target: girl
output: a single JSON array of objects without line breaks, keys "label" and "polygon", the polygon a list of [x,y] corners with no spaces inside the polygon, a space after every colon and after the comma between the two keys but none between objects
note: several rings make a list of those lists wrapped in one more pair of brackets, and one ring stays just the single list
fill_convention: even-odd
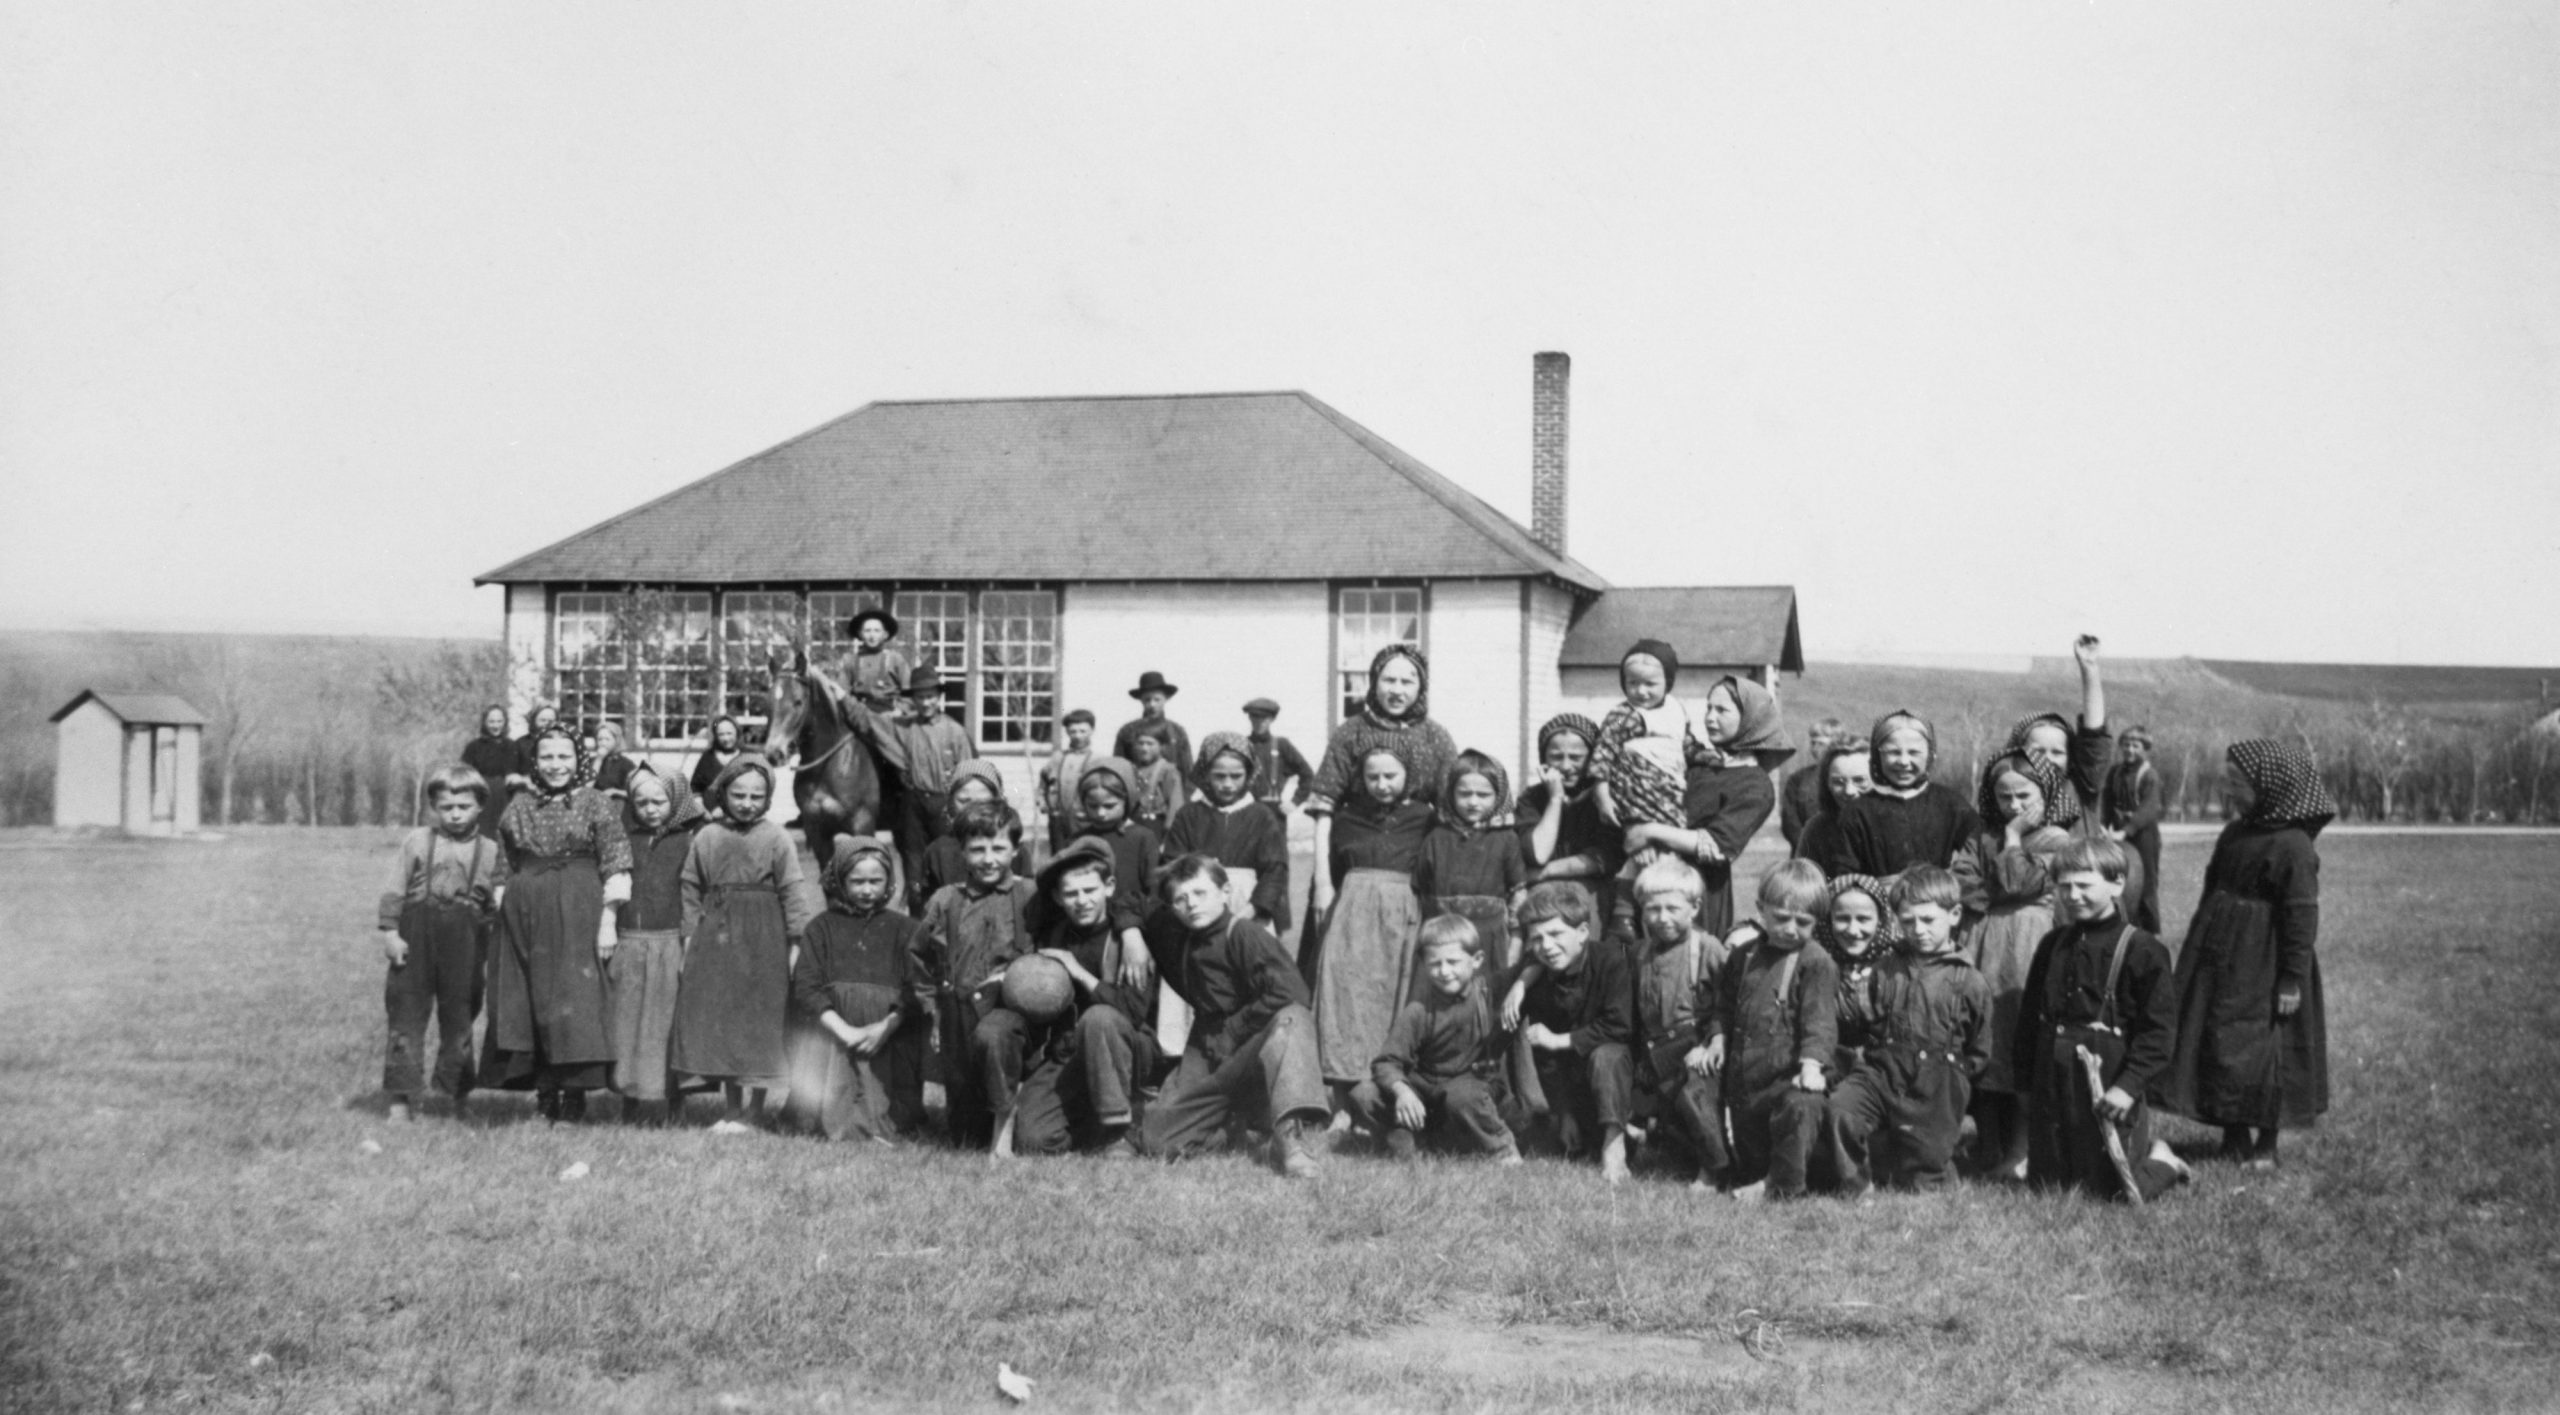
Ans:
[{"label": "girl", "polygon": [[[1422,900],[1424,916],[1457,915],[1473,923],[1481,946],[1480,963],[1488,989],[1498,991],[1518,961],[1511,940],[1510,911],[1530,881],[1515,834],[1492,824],[1509,805],[1508,775],[1496,761],[1481,752],[1466,750],[1450,766],[1440,791],[1437,818],[1423,839],[1414,885]],[[1408,992],[1417,997],[1427,981],[1418,978]]]},{"label": "girl", "polygon": [[1926,720],[1906,710],[1896,710],[1877,720],[1870,737],[1874,790],[1840,808],[1837,842],[1826,857],[1815,858],[1826,874],[1863,873],[1888,881],[1916,863],[1946,869],[1957,851],[1983,829],[1979,815],[1954,791],[1929,779],[1935,748],[1934,730]]},{"label": "girl", "polygon": [[718,814],[696,834],[681,876],[684,971],[673,1032],[670,1066],[679,1073],[721,1083],[728,1111],[713,1133],[746,1133],[768,1090],[780,1086],[787,1069],[786,1030],[790,956],[814,914],[803,896],[796,847],[779,826],[765,818],[773,790],[773,772],[759,757],[743,754],[722,771],[711,794]]},{"label": "girl", "polygon": [[715,719],[711,726],[709,745],[698,757],[690,775],[689,784],[696,797],[711,797],[713,785],[721,773],[740,754],[742,741],[739,724],[734,718],[724,715]]},{"label": "girl", "polygon": [[1312,987],[1321,1074],[1335,1094],[1337,1112],[1347,1118],[1346,1098],[1353,1085],[1368,1079],[1392,1021],[1409,994],[1420,914],[1412,880],[1433,815],[1432,807],[1408,799],[1406,763],[1393,749],[1378,744],[1359,762],[1363,794],[1344,803],[1331,838],[1326,870],[1316,881],[1326,897],[1318,910],[1323,937],[1317,942]]},{"label": "girl", "polygon": [[574,737],[555,723],[535,735],[529,789],[511,801],[499,829],[510,878],[500,913],[500,938],[489,969],[486,1075],[509,1089],[535,1088],[539,1113],[553,1121],[583,1119],[587,1092],[611,1084],[613,1055],[605,964],[617,945],[613,908],[629,900],[631,853],[613,804],[587,785],[588,771]]},{"label": "girl", "polygon": [[[2005,745],[2005,753],[2028,756],[2064,776],[2075,803],[2071,833],[2079,839],[2112,839],[2106,827],[2105,793],[2115,746],[2108,730],[2107,704],[2099,662],[2099,639],[2082,634],[2073,645],[2082,691],[2078,726],[2058,713],[2035,714],[2015,724]],[[2127,882],[2128,897],[2139,901],[2150,883],[2138,860]]]},{"label": "girl", "polygon": [[482,835],[494,840],[513,792],[510,780],[518,775],[516,745],[507,735],[509,716],[504,705],[492,703],[482,711],[478,732],[461,751],[460,760],[481,776],[491,797],[477,827]]},{"label": "girl", "polygon": [[618,723],[608,720],[599,724],[596,730],[596,768],[594,782],[596,789],[619,800],[625,795],[636,765],[624,753],[624,735]]},{"label": "girl", "polygon": [[[1625,700],[1605,716],[1589,767],[1604,814],[1621,829],[1643,823],[1682,826],[1687,765],[1695,754],[1695,737],[1685,711],[1671,695],[1678,672],[1678,656],[1667,643],[1642,638],[1624,653],[1618,670]],[[1651,862],[1655,852],[1648,850],[1629,862],[1634,869]]]},{"label": "girl", "polygon": [[1839,811],[1847,803],[1869,793],[1873,788],[1870,745],[1864,741],[1837,741],[1822,753],[1818,771],[1818,811],[1803,827],[1791,856],[1820,863],[1836,852],[1839,842]]},{"label": "girl", "polygon": [[682,873],[704,814],[697,797],[682,782],[643,765],[631,777],[623,815],[632,863],[630,898],[619,910],[619,943],[607,969],[616,1062],[614,1083],[624,1098],[625,1120],[658,1127],[668,1120],[670,1042],[682,969]]},{"label": "girl", "polygon": [[2318,836],[2336,810],[2309,756],[2297,746],[2254,739],[2230,747],[2223,767],[2222,786],[2229,820],[2208,864],[2203,895],[2175,965],[2179,1006],[2175,1049],[2162,1089],[2163,1106],[2224,1130],[2223,1153],[2256,1169],[2275,1168],[2279,1130],[2311,1126],[2328,1105],[2325,1009],[2316,951],[2319,917]]},{"label": "girl", "polygon": [[1538,730],[1539,781],[1522,792],[1514,822],[1534,882],[1570,879],[1594,893],[1603,916],[1609,906],[1609,885],[1621,862],[1621,834],[1603,816],[1588,767],[1599,733],[1598,726],[1579,714],[1563,713],[1552,718]]},{"label": "girl", "polygon": [[[1838,1001],[1833,1072],[1836,1093],[1857,1090],[1872,1083],[1852,1081],[1868,1064],[1868,1049],[1885,1043],[1883,1007],[1877,991],[1877,969],[1897,945],[1887,886],[1869,876],[1850,874],[1827,881],[1815,933],[1838,969]],[[1869,1147],[1853,1138],[1852,1127],[1837,1123],[1848,1118],[1836,1100],[1827,1104],[1821,1148],[1842,1191],[1861,1194],[1874,1182],[1868,1167]]]},{"label": "girl", "polygon": [[[1446,729],[1428,717],[1428,665],[1418,648],[1398,644],[1380,650],[1372,660],[1368,695],[1358,715],[1342,723],[1331,735],[1306,806],[1314,821],[1314,854],[1319,861],[1331,859],[1331,818],[1338,804],[1362,795],[1364,764],[1374,749],[1392,750],[1402,762],[1408,783],[1438,783],[1457,751]],[[1310,926],[1315,928],[1333,900],[1333,884],[1327,871],[1319,869],[1313,882]],[[1302,947],[1301,966],[1308,962]]]},{"label": "girl", "polygon": [[[1760,685],[1728,675],[1711,687],[1701,715],[1705,738],[1688,769],[1684,801],[1685,825],[1636,824],[1625,831],[1624,846],[1631,859],[1649,847],[1665,848],[1689,860],[1702,876],[1699,926],[1721,937],[1733,927],[1732,865],[1777,805],[1771,771],[1794,752],[1785,739],[1775,699]],[[1611,919],[1619,932],[1633,934],[1632,907],[1621,901]]]},{"label": "girl", "polygon": [[888,847],[873,837],[839,836],[823,877],[827,909],[808,928],[791,973],[791,995],[798,1013],[812,1024],[796,1044],[792,1105],[829,1140],[862,1139],[891,1144],[922,1121],[922,1059],[928,1019],[916,986],[913,951],[921,926],[908,916],[887,910],[895,868]]},{"label": "girl", "polygon": [[2024,1180],[2028,1147],[2020,1079],[2011,1075],[2010,1059],[2025,981],[2039,943],[2056,925],[2053,864],[2074,839],[2068,828],[2079,816],[2078,802],[2060,772],[2049,764],[2020,754],[1996,758],[1984,771],[1976,804],[1982,820],[1993,823],[1957,852],[1951,867],[1963,891],[1964,918],[1955,944],[1971,958],[1992,993],[1991,1064],[1975,1081],[1970,1113],[1976,1118],[1981,1168],[1999,1179]]},{"label": "girl", "polygon": [[1203,799],[1189,801],[1174,813],[1163,838],[1159,859],[1167,865],[1189,854],[1205,854],[1225,865],[1235,916],[1259,922],[1279,938],[1290,928],[1288,839],[1285,818],[1273,810],[1256,810],[1259,771],[1249,743],[1242,734],[1217,731],[1202,741],[1192,778]]}]

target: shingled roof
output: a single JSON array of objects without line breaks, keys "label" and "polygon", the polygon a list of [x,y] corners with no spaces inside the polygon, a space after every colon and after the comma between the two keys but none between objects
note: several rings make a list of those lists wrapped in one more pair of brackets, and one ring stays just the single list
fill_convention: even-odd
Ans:
[{"label": "shingled roof", "polygon": [[1169,396],[877,402],[479,577],[478,583],[603,582],[724,584],[811,581],[1117,581],[1548,577],[1587,595],[1608,588],[1591,569],[1542,547],[1519,524],[1317,399],[1291,391]]},{"label": "shingled roof", "polygon": [[1573,624],[1559,660],[1563,667],[1614,667],[1634,640],[1648,636],[1668,642],[1686,665],[1768,665],[1799,674],[1804,668],[1794,589],[1785,585],[1746,587],[1612,587]]}]

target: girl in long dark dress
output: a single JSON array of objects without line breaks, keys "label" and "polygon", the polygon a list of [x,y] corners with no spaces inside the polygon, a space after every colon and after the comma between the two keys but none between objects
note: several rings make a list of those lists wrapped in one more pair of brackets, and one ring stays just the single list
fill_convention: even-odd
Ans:
[{"label": "girl in long dark dress", "polygon": [[743,754],[723,770],[712,789],[713,818],[696,833],[680,879],[684,957],[669,1064],[679,1074],[721,1083],[729,1111],[714,1131],[735,1134],[762,1108],[763,1092],[781,1089],[787,1074],[790,957],[816,912],[802,894],[797,848],[782,828],[767,818],[775,783],[772,771],[757,755]]},{"label": "girl in long dark dress", "polygon": [[1855,872],[1890,881],[1915,864],[1949,868],[1956,852],[1982,830],[1981,818],[1961,794],[1929,778],[1937,744],[1931,723],[1908,710],[1896,710],[1879,719],[1870,734],[1872,791],[1840,807],[1835,845],[1815,861],[1831,877]]},{"label": "girl in long dark dress", "polygon": [[492,703],[482,711],[478,734],[467,743],[459,756],[462,762],[480,774],[488,789],[489,800],[480,822],[480,833],[495,840],[506,809],[515,792],[509,781],[518,771],[517,745],[507,734],[509,715],[504,705]]},{"label": "girl in long dark dress", "polygon": [[734,718],[724,715],[714,720],[710,728],[708,746],[697,758],[689,778],[689,785],[696,796],[708,800],[719,775],[742,753],[741,729]]},{"label": "girl in long dark dress", "polygon": [[[1486,987],[1498,991],[1520,960],[1512,943],[1511,911],[1529,883],[1527,866],[1511,830],[1494,823],[1510,808],[1508,778],[1500,764],[1482,752],[1462,751],[1449,769],[1439,791],[1436,820],[1425,835],[1413,883],[1426,919],[1450,914],[1466,918],[1477,929]],[[1407,995],[1420,997],[1429,979],[1417,974]]]},{"label": "girl in long dark dress", "polygon": [[2218,840],[2206,873],[2203,894],[2176,963],[2178,1022],[2176,1046],[2158,1098],[2163,1107],[2224,1130],[2223,1153],[2256,1168],[2274,1168],[2280,1130],[2311,1126],[2329,1105],[2325,1010],[2316,946],[2319,923],[2319,861],[2315,840],[2336,809],[2306,751],[2281,742],[2251,739],[2231,746],[2223,768],[2223,789],[2231,819]]},{"label": "girl in long dark dress", "polygon": [[605,965],[619,940],[612,908],[629,899],[629,843],[614,803],[587,785],[587,765],[574,737],[556,725],[535,735],[530,788],[511,802],[501,824],[501,843],[507,852],[509,881],[500,915],[500,937],[491,958],[487,1002],[488,1032],[483,1078],[512,1089],[535,1088],[541,1113],[554,1120],[583,1117],[587,1092],[611,1085],[614,1055]]}]

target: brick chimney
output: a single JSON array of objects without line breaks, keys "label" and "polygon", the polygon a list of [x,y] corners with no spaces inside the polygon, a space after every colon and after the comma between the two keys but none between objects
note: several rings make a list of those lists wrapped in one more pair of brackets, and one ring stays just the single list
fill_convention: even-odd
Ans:
[{"label": "brick chimney", "polygon": [[1566,534],[1567,450],[1570,358],[1563,352],[1539,352],[1533,357],[1532,510],[1530,533],[1534,540],[1557,555],[1565,554]]}]

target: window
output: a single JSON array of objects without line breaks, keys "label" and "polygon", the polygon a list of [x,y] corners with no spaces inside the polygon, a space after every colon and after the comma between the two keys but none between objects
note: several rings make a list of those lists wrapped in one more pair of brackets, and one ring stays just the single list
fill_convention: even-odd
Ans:
[{"label": "window", "polygon": [[980,596],[981,659],[976,690],[978,739],[985,744],[1050,743],[1055,734],[1057,666],[1057,595],[1047,591],[984,591]]},{"label": "window", "polygon": [[811,592],[807,597],[809,658],[812,665],[830,669],[842,659],[855,641],[846,628],[847,621],[862,609],[882,606],[884,597],[877,590],[830,590]]},{"label": "window", "polygon": [[1345,588],[1338,590],[1336,638],[1340,721],[1357,717],[1367,694],[1370,663],[1379,650],[1398,643],[1423,648],[1423,592],[1419,586]]},{"label": "window", "polygon": [[554,664],[553,697],[564,725],[586,724],[620,713],[624,662],[623,643],[617,623],[620,594],[577,592],[553,596]]},{"label": "window", "polygon": [[711,632],[711,597],[708,593],[642,590],[632,594],[577,592],[554,595],[554,694],[563,721],[584,732],[608,717],[622,722],[636,741],[693,740],[706,732],[712,711],[716,673]]},{"label": "window", "polygon": [[755,591],[724,593],[721,602],[721,711],[747,727],[769,726],[771,679],[777,666],[786,671],[801,641],[800,602],[796,593]]},{"label": "window", "polygon": [[[936,669],[948,685],[965,685],[968,668],[970,594],[964,591],[900,591],[894,598],[892,611],[901,622],[901,637],[906,640],[914,667]],[[966,692],[960,698],[965,712]]]}]

